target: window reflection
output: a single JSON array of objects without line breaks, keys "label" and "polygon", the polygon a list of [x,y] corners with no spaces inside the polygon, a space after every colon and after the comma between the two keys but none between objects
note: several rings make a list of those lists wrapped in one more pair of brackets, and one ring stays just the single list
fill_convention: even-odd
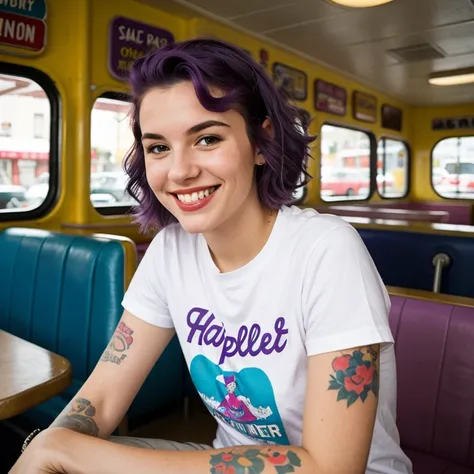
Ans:
[{"label": "window reflection", "polygon": [[370,194],[370,158],[371,152],[369,135],[364,132],[331,125],[323,125],[321,132],[321,198],[325,201],[358,200],[367,199]]},{"label": "window reflection", "polygon": [[35,209],[43,203],[49,191],[50,138],[51,104],[44,90],[34,81],[28,78],[4,74],[0,74],[0,213]]},{"label": "window reflection", "polygon": [[434,148],[432,154],[432,185],[436,192],[443,197],[449,198],[468,199],[474,199],[474,137],[453,137],[440,141]]}]

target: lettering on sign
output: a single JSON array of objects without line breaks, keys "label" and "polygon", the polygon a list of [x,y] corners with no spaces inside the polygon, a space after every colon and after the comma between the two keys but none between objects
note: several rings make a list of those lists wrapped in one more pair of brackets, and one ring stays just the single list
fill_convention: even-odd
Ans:
[{"label": "lettering on sign", "polygon": [[37,52],[42,51],[46,44],[46,25],[44,21],[15,14],[4,12],[0,10],[0,44],[13,47],[31,50]]},{"label": "lettering on sign", "polygon": [[43,20],[46,18],[46,0],[0,0],[0,12],[12,13],[15,14]]},{"label": "lettering on sign", "polygon": [[442,118],[443,119],[438,118],[432,120],[432,130],[446,130],[469,129],[474,129],[474,116],[466,116],[464,117]]},{"label": "lettering on sign", "polygon": [[345,88],[320,80],[316,80],[314,84],[315,109],[341,116],[346,115],[347,105],[347,92]]},{"label": "lettering on sign", "polygon": [[354,91],[353,96],[353,114],[354,118],[361,121],[373,123],[376,122],[377,114],[377,99],[375,96],[358,91]]},{"label": "lettering on sign", "polygon": [[154,50],[165,46],[174,42],[174,37],[172,33],[163,29],[123,17],[116,17],[111,22],[109,34],[109,62],[108,60],[109,71],[112,76],[120,80],[126,80],[132,64],[134,60],[145,55]]}]

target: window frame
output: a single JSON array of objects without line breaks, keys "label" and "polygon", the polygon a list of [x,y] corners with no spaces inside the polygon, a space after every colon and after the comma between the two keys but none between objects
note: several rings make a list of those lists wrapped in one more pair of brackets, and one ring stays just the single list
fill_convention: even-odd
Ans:
[{"label": "window frame", "polygon": [[43,202],[37,207],[31,210],[14,209],[4,210],[0,213],[0,222],[18,221],[22,221],[38,219],[45,216],[54,206],[58,200],[60,192],[59,174],[60,166],[60,157],[62,130],[61,117],[62,119],[62,103],[60,94],[53,80],[45,73],[38,69],[26,66],[0,61],[0,73],[2,74],[21,77],[29,79],[37,83],[44,91],[50,103],[50,122],[49,127],[50,131],[49,166],[49,186],[47,194]]},{"label": "window frame", "polygon": [[442,199],[455,202],[464,202],[462,201],[473,202],[474,200],[474,193],[472,198],[447,197],[442,195],[437,192],[434,186],[433,181],[433,154],[434,150],[439,143],[445,140],[455,138],[459,139],[460,138],[474,138],[474,133],[468,135],[453,135],[445,136],[437,140],[434,144],[431,149],[430,156],[430,184],[432,189],[434,193]]},{"label": "window frame", "polygon": [[[351,124],[342,123],[337,121],[326,120],[321,124],[319,137],[320,144],[319,187],[319,198],[325,205],[339,205],[342,203],[358,203],[370,201],[376,191],[377,186],[376,184],[377,162],[377,139],[373,131],[368,128],[358,127]],[[343,199],[332,201],[323,199],[321,195],[321,181],[322,155],[321,151],[322,147],[322,128],[326,125],[364,133],[368,135],[370,147],[369,162],[370,177],[369,184],[369,193],[367,197],[363,199]]]},{"label": "window frame", "polygon": [[[89,202],[94,210],[99,214],[103,216],[118,217],[122,217],[127,215],[131,213],[134,206],[133,205],[123,206],[100,206],[96,207],[92,202],[89,197]],[[121,101],[131,103],[132,99],[131,95],[123,92],[113,91],[107,91],[94,98],[90,111],[92,116],[92,111],[97,100],[102,98]],[[89,177],[89,196],[90,196],[91,189],[90,176]],[[89,134],[93,133],[90,129]],[[92,127],[92,119],[91,121],[91,129]]]},{"label": "window frame", "polygon": [[[405,194],[401,196],[393,197],[386,197],[381,194],[378,189],[377,182],[376,185],[376,191],[378,195],[381,199],[388,200],[406,199],[409,194],[411,189],[412,165],[412,152],[411,148],[409,144],[406,140],[401,139],[400,137],[396,137],[388,135],[382,135],[377,142],[377,151],[378,149],[378,145],[381,140],[387,140],[387,139],[400,142],[404,144],[406,148],[407,154],[407,173],[406,180],[407,186]],[[378,161],[378,153],[376,150],[376,166]],[[377,173],[377,166],[376,171]]]}]

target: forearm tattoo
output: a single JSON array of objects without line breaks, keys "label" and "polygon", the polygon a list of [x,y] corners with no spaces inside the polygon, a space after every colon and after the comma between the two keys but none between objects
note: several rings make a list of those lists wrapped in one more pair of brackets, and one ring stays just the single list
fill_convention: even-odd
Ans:
[{"label": "forearm tattoo", "polygon": [[364,403],[371,391],[376,396],[378,396],[379,386],[378,363],[379,353],[376,346],[369,346],[360,350],[356,350],[349,354],[344,353],[333,360],[332,365],[335,374],[330,376],[329,385],[328,390],[338,390],[337,401],[346,400],[348,408],[359,399]]},{"label": "forearm tattoo", "polygon": [[91,436],[98,436],[99,432],[99,428],[93,418],[96,413],[96,410],[89,400],[82,398],[75,398],[68,406],[69,409],[66,414],[59,417],[52,425],[54,427],[62,427]]},{"label": "forearm tattoo", "polygon": [[296,453],[281,446],[258,449],[256,448],[234,448],[229,451],[219,453],[211,456],[210,463],[211,467],[210,474],[259,474],[263,472],[266,466],[273,466],[277,474],[293,473],[297,467],[302,465],[301,461]]},{"label": "forearm tattoo", "polygon": [[118,365],[127,357],[126,353],[134,341],[132,335],[135,332],[127,326],[123,321],[121,321],[114,333],[106,349],[102,355],[100,360],[106,362],[111,362]]}]

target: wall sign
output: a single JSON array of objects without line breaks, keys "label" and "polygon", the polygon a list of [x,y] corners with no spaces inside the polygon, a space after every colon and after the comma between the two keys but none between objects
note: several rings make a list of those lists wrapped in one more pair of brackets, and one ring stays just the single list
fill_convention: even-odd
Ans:
[{"label": "wall sign", "polygon": [[437,118],[432,120],[432,130],[445,130],[468,129],[474,129],[474,116],[467,117],[449,118],[445,118],[441,119]]},{"label": "wall sign", "polygon": [[133,61],[139,57],[143,56],[154,50],[162,47],[174,42],[174,37],[172,33],[166,30],[130,19],[123,17],[115,17],[111,23],[109,33],[109,47],[108,66],[110,74],[117,79],[126,81]]},{"label": "wall sign", "polygon": [[302,101],[306,100],[307,96],[307,76],[305,72],[280,63],[273,63],[273,77],[276,85],[281,88],[287,91],[287,92],[292,99]]},{"label": "wall sign", "polygon": [[314,83],[314,99],[315,103],[314,105],[315,109],[325,112],[341,116],[345,116],[347,109],[347,92],[345,88],[320,80],[316,80]]},{"label": "wall sign", "polygon": [[358,91],[354,91],[353,96],[353,114],[354,118],[361,121],[373,123],[376,122],[377,114],[377,99],[375,96]]},{"label": "wall sign", "polygon": [[381,110],[382,117],[381,118],[381,124],[383,128],[390,129],[398,131],[402,131],[402,124],[403,112],[401,109],[391,106],[387,104],[383,104]]},{"label": "wall sign", "polygon": [[0,0],[0,45],[1,45],[38,52],[42,51],[46,45],[46,35],[47,29],[45,20],[47,13],[46,0]]}]

